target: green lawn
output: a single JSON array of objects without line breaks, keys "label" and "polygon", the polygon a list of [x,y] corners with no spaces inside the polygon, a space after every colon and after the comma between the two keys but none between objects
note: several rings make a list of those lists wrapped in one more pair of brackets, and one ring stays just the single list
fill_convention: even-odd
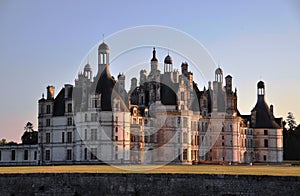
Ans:
[{"label": "green lawn", "polygon": [[238,174],[247,175],[259,175],[282,176],[300,176],[300,166],[269,166],[265,165],[243,166],[203,165],[195,165],[191,166],[185,165],[168,165],[164,166],[152,165],[137,165],[119,166],[91,165],[71,165],[67,166],[36,166],[4,167],[0,167],[0,174],[27,173],[160,173],[165,174],[169,173],[174,174],[223,174],[240,175]]}]

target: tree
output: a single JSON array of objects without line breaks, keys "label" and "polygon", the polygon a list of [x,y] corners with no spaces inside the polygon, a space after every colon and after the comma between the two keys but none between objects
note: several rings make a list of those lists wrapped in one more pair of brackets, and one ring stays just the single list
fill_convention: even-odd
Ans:
[{"label": "tree", "polygon": [[25,132],[29,132],[33,131],[33,126],[31,122],[27,122],[24,128]]},{"label": "tree", "polygon": [[289,128],[289,131],[294,131],[297,126],[295,119],[295,118],[292,112],[288,112],[288,115],[286,121]]},{"label": "tree", "polygon": [[17,145],[17,143],[13,141],[11,141],[6,144],[7,145]]},{"label": "tree", "polygon": [[6,145],[7,143],[6,139],[2,138],[4,139],[1,139],[0,144],[1,145]]},{"label": "tree", "polygon": [[38,132],[33,130],[33,126],[31,122],[27,122],[27,123],[24,128],[25,131],[22,137],[21,136],[22,144],[37,144],[38,142]]}]

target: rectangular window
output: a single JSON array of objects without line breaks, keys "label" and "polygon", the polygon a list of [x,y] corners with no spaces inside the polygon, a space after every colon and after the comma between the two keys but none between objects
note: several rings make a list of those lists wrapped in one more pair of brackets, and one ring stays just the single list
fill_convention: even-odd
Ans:
[{"label": "rectangular window", "polygon": [[94,99],[92,104],[94,104],[92,106],[93,108],[97,108],[98,106],[98,100],[96,99]]},{"label": "rectangular window", "polygon": [[65,141],[65,132],[62,132],[62,143],[66,142]]},{"label": "rectangular window", "polygon": [[84,140],[86,140],[87,142],[88,138],[88,133],[87,129],[85,129],[84,134]]},{"label": "rectangular window", "polygon": [[188,120],[185,116],[183,119],[183,127],[188,127]]},{"label": "rectangular window", "polygon": [[67,143],[72,143],[72,132],[67,132]]},{"label": "rectangular window", "polygon": [[46,155],[45,160],[49,161],[50,159],[50,150],[46,150]]},{"label": "rectangular window", "polygon": [[15,150],[12,150],[11,153],[11,160],[15,160],[16,156],[15,154]]},{"label": "rectangular window", "polygon": [[187,149],[184,149],[183,152],[183,160],[187,160]]},{"label": "rectangular window", "polygon": [[84,148],[84,160],[87,160],[87,148]]},{"label": "rectangular window", "polygon": [[265,154],[263,157],[264,161],[268,160],[267,159],[267,156]]},{"label": "rectangular window", "polygon": [[118,141],[118,136],[115,136],[115,141]]},{"label": "rectangular window", "polygon": [[46,144],[49,144],[50,142],[50,133],[46,133]]},{"label": "rectangular window", "polygon": [[266,138],[264,141],[264,147],[267,148],[268,146],[268,140]]},{"label": "rectangular window", "polygon": [[71,149],[67,149],[67,160],[72,160],[72,150]]},{"label": "rectangular window", "polygon": [[28,150],[24,150],[24,160],[28,160]]},{"label": "rectangular window", "polygon": [[46,127],[49,127],[50,125],[50,119],[46,119]]},{"label": "rectangular window", "polygon": [[181,110],[184,110],[185,109],[184,104],[181,104]]},{"label": "rectangular window", "polygon": [[91,121],[93,122],[97,122],[97,113],[92,113],[91,116]]},{"label": "rectangular window", "polygon": [[67,118],[67,124],[68,126],[72,126],[73,122],[72,123],[72,118]]},{"label": "rectangular window", "polygon": [[34,151],[34,160],[37,160],[37,151]]},{"label": "rectangular window", "polygon": [[70,102],[67,107],[67,111],[68,113],[72,112],[72,104]]},{"label": "rectangular window", "polygon": [[91,148],[91,160],[96,160],[97,158],[97,148]]},{"label": "rectangular window", "polygon": [[97,139],[97,129],[91,129],[91,141],[96,141]]},{"label": "rectangular window", "polygon": [[183,133],[183,143],[187,143],[187,133]]},{"label": "rectangular window", "polygon": [[268,135],[268,130],[264,130],[264,135]]},{"label": "rectangular window", "polygon": [[50,114],[51,112],[51,107],[52,106],[48,105],[46,107],[46,114]]},{"label": "rectangular window", "polygon": [[89,115],[85,114],[85,122],[88,122],[88,116]]}]

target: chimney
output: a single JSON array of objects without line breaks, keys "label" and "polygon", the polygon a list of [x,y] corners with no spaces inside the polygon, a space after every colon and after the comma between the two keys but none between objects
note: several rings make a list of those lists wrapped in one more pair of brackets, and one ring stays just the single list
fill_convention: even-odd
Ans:
[{"label": "chimney", "polygon": [[71,91],[72,93],[72,85],[70,84],[66,84],[64,85],[65,87],[65,98],[68,99],[66,98],[71,98],[72,96]]},{"label": "chimney", "polygon": [[187,62],[183,62],[181,65],[181,71],[183,75],[187,76],[188,72],[188,63]]},{"label": "chimney", "polygon": [[53,86],[48,86],[47,89],[47,100],[55,99],[54,98],[54,93],[55,87]]},{"label": "chimney", "polygon": [[272,115],[274,115],[273,110],[274,112],[274,108],[273,105],[270,105],[270,111]]}]

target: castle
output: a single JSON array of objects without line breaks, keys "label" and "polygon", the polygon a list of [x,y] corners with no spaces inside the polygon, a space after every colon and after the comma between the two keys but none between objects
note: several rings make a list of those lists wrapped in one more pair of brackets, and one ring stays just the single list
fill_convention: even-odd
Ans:
[{"label": "castle", "polygon": [[139,81],[132,77],[129,91],[125,91],[125,74],[119,74],[115,80],[110,74],[109,47],[104,42],[99,45],[98,52],[98,73],[94,76],[91,64],[85,65],[83,72],[78,74],[74,85],[66,84],[55,97],[55,87],[48,85],[46,99],[44,95],[38,102],[38,145],[24,145],[0,146],[0,165],[42,165],[65,164],[99,164],[103,163],[112,164],[190,164],[198,162],[217,162],[247,163],[258,162],[273,163],[282,162],[283,156],[282,119],[274,117],[273,106],[268,106],[265,100],[265,84],[261,80],[257,85],[257,102],[250,115],[240,115],[237,106],[237,90],[232,90],[232,77],[229,75],[225,77],[225,85],[222,68],[217,68],[215,72],[215,80],[209,83],[207,88],[199,89],[186,62],[181,63],[181,72],[173,68],[173,61],[169,53],[164,60],[164,71],[158,69],[158,61],[154,47],[148,75],[146,70],[140,70]]}]

